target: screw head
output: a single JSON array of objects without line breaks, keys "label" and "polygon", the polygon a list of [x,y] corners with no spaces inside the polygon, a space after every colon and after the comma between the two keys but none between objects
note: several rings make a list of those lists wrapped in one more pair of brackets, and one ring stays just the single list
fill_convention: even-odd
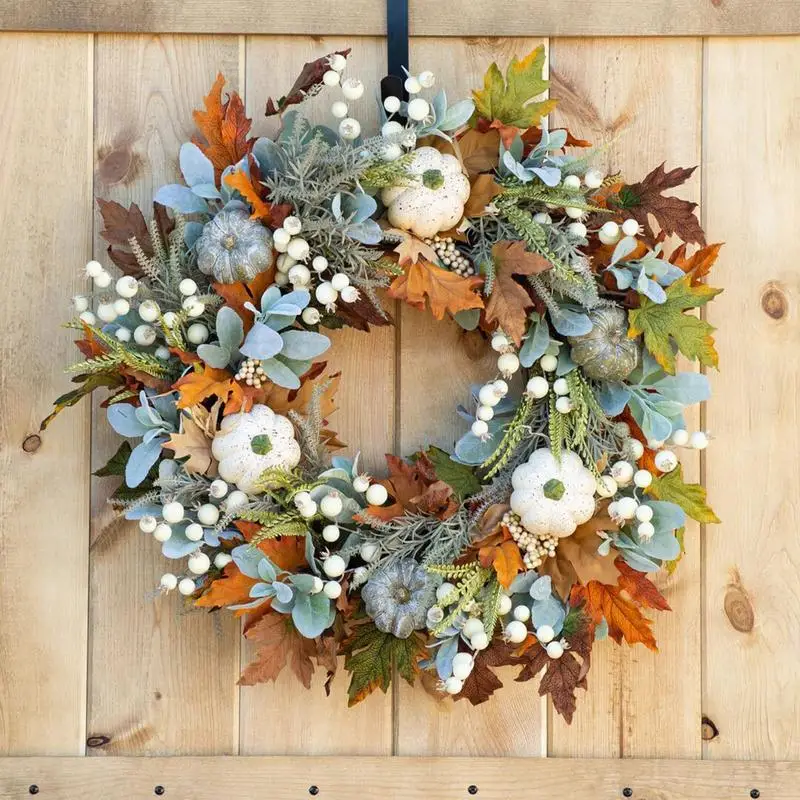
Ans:
[{"label": "screw head", "polygon": [[760,797],[760,792],[758,789],[754,788],[750,790],[750,797],[754,799],[752,800],[758,800],[756,799]]},{"label": "screw head", "polygon": [[478,787],[475,785],[472,785],[468,786],[468,793],[471,795],[476,795],[478,792]]},{"label": "screw head", "polygon": [[625,787],[622,792],[623,796],[627,798],[628,798],[632,797],[633,793],[633,789],[629,787]]},{"label": "screw head", "polygon": [[29,793],[29,794],[34,795],[38,794],[40,790],[37,784],[31,784],[28,789]]},{"label": "screw head", "polygon": [[159,796],[164,795],[166,791],[164,786],[162,785],[156,785],[154,788],[154,794]]},{"label": "screw head", "polygon": [[319,787],[315,785],[311,785],[308,790],[309,794],[313,796],[315,796],[319,794]]}]

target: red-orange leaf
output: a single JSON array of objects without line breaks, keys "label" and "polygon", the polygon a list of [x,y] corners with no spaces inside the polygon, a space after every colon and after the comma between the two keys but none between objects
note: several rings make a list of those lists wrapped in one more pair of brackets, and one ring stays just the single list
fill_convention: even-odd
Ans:
[{"label": "red-orange leaf", "polygon": [[692,285],[697,285],[709,274],[718,257],[719,252],[723,243],[715,243],[699,249],[690,257],[686,258],[686,245],[682,244],[670,257],[670,262],[677,266],[685,272],[692,274]]},{"label": "red-orange leaf", "polygon": [[654,609],[667,611],[671,610],[668,603],[655,585],[649,580],[645,574],[630,567],[622,558],[618,557],[615,564],[620,573],[618,584],[619,588],[625,591],[639,605]]},{"label": "red-orange leaf", "polygon": [[388,289],[388,296],[401,300],[423,311],[428,300],[431,312],[437,320],[443,319],[446,312],[453,314],[467,309],[483,308],[483,300],[474,290],[482,284],[482,278],[474,277],[466,278],[436,266],[421,258],[417,262],[407,265],[404,269],[404,274],[397,277]]},{"label": "red-orange leaf", "polygon": [[644,616],[634,604],[622,596],[619,588],[594,581],[590,581],[586,588],[587,610],[596,625],[604,618],[608,625],[609,636],[619,644],[623,639],[630,645],[641,643],[653,651],[657,651],[657,645],[651,629],[652,622]]},{"label": "red-orange leaf", "polygon": [[[305,554],[305,541],[303,536],[286,536],[273,539],[268,539],[259,543],[258,548],[280,569],[289,572],[296,572],[302,567],[307,565]],[[234,523],[244,537],[248,543],[261,527],[258,523],[238,520]]]},{"label": "red-orange leaf", "polygon": [[249,152],[250,144],[247,138],[252,123],[246,116],[243,101],[236,92],[231,93],[226,101],[222,103],[222,88],[225,81],[223,76],[220,72],[211,90],[204,100],[205,111],[195,110],[192,115],[198,128],[206,141],[194,136],[193,141],[213,163],[218,177],[225,168],[236,163]]},{"label": "red-orange leaf", "polygon": [[499,582],[504,588],[508,589],[517,574],[526,569],[519,548],[514,540],[510,538],[496,545],[482,547],[479,551],[479,560],[486,569],[490,566],[495,570]]},{"label": "red-orange leaf", "polygon": [[[196,600],[194,604],[199,607],[214,608],[245,603],[250,601],[250,590],[257,580],[244,575],[232,561],[224,568],[222,577],[212,582],[209,590]],[[240,610],[236,612],[238,616],[245,612]]]},{"label": "red-orange leaf", "polygon": [[241,391],[229,372],[225,370],[216,369],[206,366],[202,372],[198,371],[192,372],[181,378],[174,384],[174,388],[178,390],[180,398],[177,404],[178,408],[188,408],[200,404],[209,397],[216,397],[225,402],[237,391]]},{"label": "red-orange leaf", "polygon": [[254,316],[252,312],[245,308],[245,303],[250,303],[259,309],[261,298],[264,292],[274,281],[275,268],[271,268],[260,273],[249,283],[237,282],[226,284],[216,282],[212,284],[216,293],[223,297],[226,305],[234,309],[243,321],[245,332],[249,331],[253,324]]},{"label": "red-orange leaf", "polygon": [[252,207],[251,219],[269,219],[271,214],[271,206],[260,197],[258,188],[253,183],[251,177],[246,174],[244,170],[237,170],[225,177],[225,182],[230,188],[239,192]]}]

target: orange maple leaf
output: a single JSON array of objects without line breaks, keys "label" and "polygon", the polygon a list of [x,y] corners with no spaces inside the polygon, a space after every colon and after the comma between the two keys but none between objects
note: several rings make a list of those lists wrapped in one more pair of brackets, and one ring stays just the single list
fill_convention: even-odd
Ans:
[{"label": "orange maple leaf", "polygon": [[[180,397],[177,404],[178,408],[188,408],[198,405],[208,398],[214,396],[226,403],[236,395],[241,393],[241,388],[228,371],[205,366],[203,371],[194,371],[179,379],[173,386],[179,393]],[[226,413],[231,413],[226,406]]]},{"label": "orange maple leaf", "polygon": [[498,581],[507,590],[517,574],[526,569],[520,550],[504,526],[503,535],[508,537],[498,544],[481,547],[479,551],[479,561],[484,568],[492,567],[497,575]]},{"label": "orange maple leaf", "polygon": [[609,636],[619,644],[623,639],[630,645],[641,643],[655,652],[658,648],[651,629],[652,621],[643,616],[634,603],[622,597],[622,591],[619,587],[603,584],[597,581],[590,581],[586,587],[586,608],[596,625],[604,618],[608,625]]},{"label": "orange maple leaf", "polygon": [[[279,568],[288,572],[295,572],[301,567],[306,565],[304,536],[285,536],[277,538],[264,540],[258,544],[258,548]],[[234,524],[244,536],[245,540],[249,542],[257,533],[261,527],[258,523],[240,520],[236,520]]]},{"label": "orange maple leaf", "polygon": [[[232,561],[224,568],[222,577],[212,582],[209,589],[195,601],[194,606],[206,608],[214,608],[250,602],[250,590],[258,581],[243,574]],[[247,610],[236,610],[236,616],[241,616]]]},{"label": "orange maple leaf", "polygon": [[692,274],[692,285],[698,285],[710,272],[717,259],[723,243],[715,243],[699,249],[690,257],[686,258],[686,244],[683,244],[671,254],[669,261],[685,272]]},{"label": "orange maple leaf", "polygon": [[232,92],[223,104],[222,99],[222,88],[225,82],[224,76],[219,73],[211,90],[204,100],[205,111],[195,110],[192,115],[198,128],[205,139],[205,144],[200,137],[193,137],[193,141],[211,161],[214,166],[218,178],[225,168],[236,163],[249,152],[250,144],[247,138],[252,123],[246,116],[243,102],[238,93]]},{"label": "orange maple leaf", "polygon": [[251,177],[246,174],[244,170],[237,170],[225,177],[225,183],[231,188],[239,192],[252,207],[251,219],[255,220],[260,219],[266,220],[270,218],[271,212],[271,205],[261,199],[258,188],[253,183]]},{"label": "orange maple leaf", "polygon": [[478,277],[462,277],[453,272],[440,268],[421,258],[417,261],[406,266],[403,275],[398,276],[392,283],[387,293],[392,298],[402,300],[421,310],[425,309],[427,299],[432,314],[438,320],[442,320],[446,312],[454,314],[460,311],[484,307],[482,299],[474,290],[483,283],[483,279]]},{"label": "orange maple leaf", "polygon": [[225,299],[225,304],[234,310],[242,319],[245,332],[249,331],[253,324],[254,318],[253,312],[244,307],[246,303],[250,303],[259,309],[263,292],[274,282],[275,268],[271,267],[267,270],[260,273],[250,282],[220,283],[216,282],[212,283],[215,292]]}]

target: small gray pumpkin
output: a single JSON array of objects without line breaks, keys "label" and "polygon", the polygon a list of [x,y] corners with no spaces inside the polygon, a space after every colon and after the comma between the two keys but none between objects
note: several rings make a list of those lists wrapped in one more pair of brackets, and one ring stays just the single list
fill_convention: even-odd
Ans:
[{"label": "small gray pumpkin", "polygon": [[634,370],[639,361],[639,344],[627,337],[628,327],[627,313],[622,308],[615,306],[596,308],[588,313],[593,325],[592,330],[581,336],[569,337],[572,360],[581,367],[588,377],[600,380],[613,381],[622,381]]},{"label": "small gray pumpkin", "polygon": [[246,211],[240,209],[222,210],[207,224],[197,242],[198,267],[203,274],[212,275],[217,282],[228,283],[239,281],[250,281],[271,266],[273,258],[272,251],[272,237],[270,231],[259,222],[250,219]]},{"label": "small gray pumpkin", "polygon": [[376,570],[362,590],[361,594],[367,613],[373,620],[377,628],[381,631],[402,639],[408,638],[415,630],[425,627],[428,609],[434,604],[436,597],[436,579],[413,559],[404,559]]}]

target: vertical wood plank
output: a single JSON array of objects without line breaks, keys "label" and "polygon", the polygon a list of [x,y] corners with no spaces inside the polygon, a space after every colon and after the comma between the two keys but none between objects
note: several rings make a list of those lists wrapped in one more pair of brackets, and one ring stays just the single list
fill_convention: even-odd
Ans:
[{"label": "vertical wood plank", "polygon": [[0,755],[77,755],[83,752],[86,723],[86,686],[89,502],[89,404],[66,413],[39,437],[36,432],[54,397],[73,388],[61,369],[78,358],[70,334],[59,326],[69,316],[69,298],[85,286],[80,270],[91,255],[91,36],[79,34],[2,34],[0,38],[0,70],[8,78],[0,83],[0,188],[4,290],[0,298],[0,473],[3,477],[0,503]]},{"label": "vertical wood plank", "polygon": [[[238,695],[235,684],[239,667],[239,630],[232,616],[184,612],[178,595],[156,596],[159,576],[171,567],[154,541],[131,523],[113,535],[98,536],[93,543],[91,564],[89,735],[110,737],[109,744],[88,752],[116,755],[165,754],[235,754],[238,738]],[[135,201],[149,217],[155,188],[179,177],[177,157],[180,144],[189,139],[194,129],[191,111],[201,104],[218,71],[224,72],[232,88],[238,85],[239,44],[236,37],[173,37],[98,35],[95,59],[95,193],[126,205]],[[103,464],[120,443],[99,410],[94,426],[93,457],[95,468]],[[103,506],[110,488],[106,481],[94,481],[92,503],[96,530],[109,518]],[[105,242],[95,236],[95,256],[105,263]]]},{"label": "vertical wood plank", "polygon": [[[551,93],[561,101],[554,115],[555,124],[566,124],[573,133],[607,149],[598,156],[609,174],[621,170],[629,180],[638,180],[665,159],[669,167],[699,165],[701,153],[701,119],[702,45],[699,39],[612,40],[606,39],[551,40]],[[691,524],[686,531],[687,554],[674,577],[660,576],[657,581],[674,612],[658,614],[655,629],[661,652],[656,654],[639,647],[618,649],[612,642],[598,643],[593,655],[588,694],[582,696],[571,728],[554,714],[549,754],[557,756],[613,757],[618,756],[691,758],[700,756],[700,555],[699,526]],[[683,198],[699,200],[699,174],[678,191]],[[698,479],[698,458],[684,457],[686,480]],[[697,412],[686,423],[697,427]]]},{"label": "vertical wood plank", "polygon": [[[403,305],[400,316],[400,423],[399,454],[409,454],[432,443],[451,451],[456,439],[466,431],[454,408],[468,399],[470,384],[484,382],[496,376],[496,356],[478,334],[464,334],[452,320],[438,322],[429,314]],[[542,705],[534,683],[514,684],[512,669],[501,671],[504,688],[487,704],[474,708],[467,701],[437,703],[419,686],[413,689],[401,683],[397,713],[397,750],[400,755],[434,755],[529,756],[543,753]],[[429,68],[436,74],[437,86],[444,86],[451,101],[470,96],[470,90],[482,86],[483,74],[493,60],[503,67],[514,55],[523,56],[543,41],[539,39],[476,39],[413,38],[411,44],[411,69],[416,72]]]},{"label": "vertical wood plank", "polygon": [[[305,692],[287,669],[274,684],[241,688],[241,754],[389,755],[392,747],[391,697],[377,693],[348,711],[346,693],[348,676],[340,669],[327,698],[323,690],[324,675],[319,675],[310,692]],[[367,333],[351,330],[328,332],[333,344],[326,356],[330,371],[343,371],[338,397],[339,409],[330,422],[352,455],[361,449],[364,468],[374,473],[383,471],[383,454],[392,451],[394,430],[395,328],[383,326]],[[385,69],[385,40],[377,37],[257,37],[247,38],[246,104],[257,134],[274,136],[279,127],[278,117],[263,118],[267,97],[279,97],[288,91],[305,62],[337,50],[353,48],[345,75],[361,79],[367,88],[361,100],[350,103],[350,114],[360,120],[365,131],[373,130],[378,120],[375,92]],[[330,113],[330,103],[342,97],[338,88],[327,89],[301,106],[301,112],[315,122],[335,127],[337,122]],[[252,654],[245,646],[242,659],[249,659]]]},{"label": "vertical wood plank", "polygon": [[800,471],[800,423],[797,400],[800,390],[800,365],[798,361],[800,280],[797,257],[800,235],[794,222],[800,213],[795,177],[800,173],[800,38],[707,41],[704,144],[706,216],[711,238],[727,242],[713,281],[726,291],[708,310],[707,319],[715,325],[722,372],[712,374],[713,396],[707,408],[707,423],[715,438],[705,454],[710,498],[724,524],[709,529],[706,540],[704,674],[703,709],[720,733],[705,745],[705,757],[741,759],[800,759],[800,686],[797,679],[797,655],[800,650],[800,594],[797,580],[800,557],[797,478]]}]

